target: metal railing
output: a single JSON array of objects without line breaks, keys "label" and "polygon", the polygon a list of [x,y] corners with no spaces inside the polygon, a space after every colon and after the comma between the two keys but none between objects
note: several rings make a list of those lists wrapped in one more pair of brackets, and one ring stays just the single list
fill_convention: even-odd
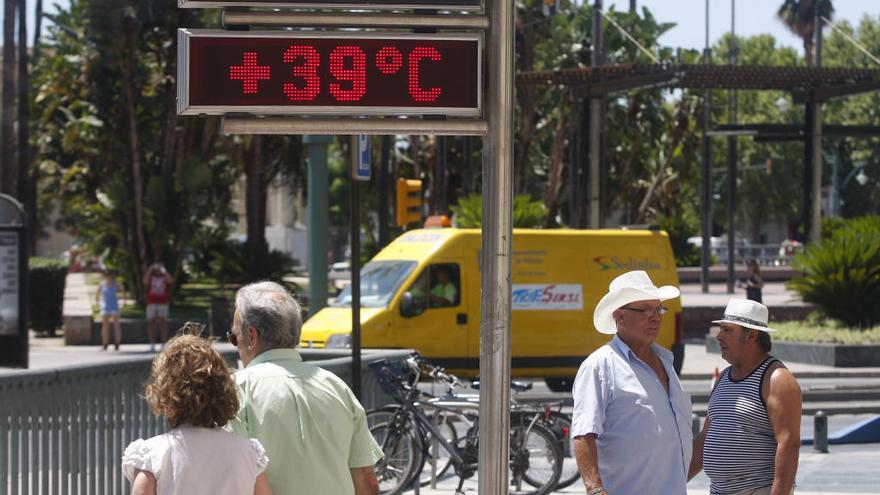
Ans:
[{"label": "metal railing", "polygon": [[[756,259],[763,266],[786,266],[790,265],[795,255],[803,252],[803,245],[788,246],[784,246],[780,244],[752,244],[745,246],[736,246],[734,252],[735,258],[735,262],[742,263],[751,258]],[[710,249],[711,255],[714,256],[719,264],[726,264],[728,257],[728,250],[726,245],[722,246],[712,246]]]},{"label": "metal railing", "polygon": [[[67,494],[88,495],[129,493],[129,486],[121,471],[120,462],[125,447],[134,439],[151,437],[168,430],[164,419],[153,415],[142,396],[144,382],[148,377],[152,355],[115,363],[60,367],[56,369],[35,371],[29,370],[0,372],[0,492],[10,495]],[[342,357],[341,353],[301,350],[304,359],[335,373],[350,383],[351,369],[350,358]],[[391,402],[381,391],[374,376],[368,373],[362,378],[363,406],[369,408]],[[410,351],[374,351],[363,354],[365,363],[380,359],[398,360],[409,356]],[[225,358],[234,359],[233,353],[225,353]]]}]

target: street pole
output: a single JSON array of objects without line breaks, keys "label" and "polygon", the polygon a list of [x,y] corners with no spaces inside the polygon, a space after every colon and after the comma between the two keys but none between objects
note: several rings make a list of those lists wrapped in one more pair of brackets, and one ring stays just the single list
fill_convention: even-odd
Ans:
[{"label": "street pole", "polygon": [[[602,103],[602,97],[590,97],[590,145],[589,154],[590,158],[589,195],[589,228],[600,228],[601,206],[601,129],[602,121],[601,117]],[[602,0],[594,0],[592,26],[592,49],[591,66],[594,70],[602,64]]]},{"label": "street pole", "polygon": [[315,314],[327,304],[328,285],[327,274],[328,262],[329,214],[328,200],[329,182],[327,159],[327,149],[333,137],[320,135],[305,135],[303,141],[307,148],[308,163],[307,170],[307,222],[309,290],[308,310],[310,315]]},{"label": "street pole", "polygon": [[[361,335],[360,312],[360,220],[360,180],[355,180],[353,172],[350,177],[350,236],[351,258],[350,263],[351,283],[352,353],[352,391],[357,399],[361,401]],[[357,166],[358,146],[358,135],[352,135],[350,141],[351,151],[350,155],[352,160],[350,170],[354,171]]]},{"label": "street pole", "polygon": [[[711,187],[711,139],[708,133],[711,126],[711,90],[707,89],[704,95],[703,122],[703,150],[701,187],[701,288],[703,293],[709,293],[709,269],[711,252],[710,248],[711,236],[711,208],[712,204]],[[711,53],[709,47],[709,0],[706,0],[705,12],[706,14],[705,35],[704,63],[708,65],[711,61]]]},{"label": "street pole", "polygon": [[435,169],[434,180],[436,184],[434,188],[435,195],[434,198],[434,209],[433,214],[440,215],[445,215],[448,213],[447,196],[447,165],[446,161],[447,147],[447,136],[437,136],[435,147]]},{"label": "street pole", "polygon": [[[735,285],[735,273],[734,266],[736,253],[735,249],[736,231],[735,224],[736,202],[737,168],[737,137],[732,135],[728,137],[728,161],[727,165],[728,181],[727,222],[728,229],[727,238],[728,251],[727,268],[727,294],[733,294]],[[731,0],[731,39],[729,49],[729,62],[732,67],[737,64],[737,45],[735,31],[735,0]],[[737,95],[735,90],[730,90],[729,101],[729,123],[735,126],[737,118]]]},{"label": "street pole", "polygon": [[[821,239],[821,196],[823,159],[822,154],[822,103],[816,100],[814,107],[811,133],[813,137],[812,142],[812,182],[811,193],[812,199],[810,241],[815,243]],[[815,55],[815,67],[820,68],[822,64],[822,29],[823,25],[819,10],[820,1],[813,1],[814,15]]]},{"label": "street pole", "polygon": [[391,136],[384,134],[381,138],[381,149],[378,174],[378,185],[379,189],[378,200],[379,245],[380,249],[385,247],[390,241],[389,224],[390,220],[389,213],[389,190],[390,158]]},{"label": "street pole", "polygon": [[506,495],[508,491],[508,478],[511,341],[511,274],[513,177],[514,39],[515,0],[491,0],[486,3],[490,20],[488,39],[488,84],[493,90],[486,93],[486,105],[489,131],[486,136],[483,166],[483,196],[481,258],[481,268],[480,365],[481,386],[480,391],[479,414],[484,420],[479,431],[478,478],[478,493],[482,495]]}]

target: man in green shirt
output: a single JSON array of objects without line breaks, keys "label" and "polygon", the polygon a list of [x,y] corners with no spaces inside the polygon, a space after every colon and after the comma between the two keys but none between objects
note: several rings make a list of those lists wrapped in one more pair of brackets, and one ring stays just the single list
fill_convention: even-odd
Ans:
[{"label": "man in green shirt", "polygon": [[455,284],[451,283],[449,269],[443,265],[436,268],[436,281],[430,292],[430,307],[440,307],[453,306],[457,298],[457,290]]},{"label": "man in green shirt", "polygon": [[237,291],[232,329],[227,337],[237,348],[245,368],[236,373],[241,405],[238,414],[228,427],[231,431],[260,440],[270,460],[266,472],[274,495],[317,494],[350,495],[378,495],[379,488],[372,466],[382,457],[382,453],[369,431],[364,410],[346,384],[332,373],[304,362],[295,348],[299,340],[301,327],[301,312],[298,302],[281,286],[272,282],[262,282],[245,286]]}]

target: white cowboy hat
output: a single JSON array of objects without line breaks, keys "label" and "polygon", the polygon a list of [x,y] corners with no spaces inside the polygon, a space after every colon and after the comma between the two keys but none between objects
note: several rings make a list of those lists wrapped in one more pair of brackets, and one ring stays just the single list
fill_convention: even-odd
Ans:
[{"label": "white cowboy hat", "polygon": [[729,300],[721,320],[713,320],[713,323],[728,323],[766,332],[774,332],[775,330],[767,326],[769,313],[767,307],[762,304],[751,300],[733,298]]},{"label": "white cowboy hat", "polygon": [[656,287],[645,271],[638,270],[625,273],[615,278],[610,284],[608,293],[599,302],[594,312],[594,326],[602,334],[616,334],[617,327],[612,314],[619,308],[632,302],[646,300],[658,300],[663,301],[679,297],[680,293],[679,289],[673,286]]}]

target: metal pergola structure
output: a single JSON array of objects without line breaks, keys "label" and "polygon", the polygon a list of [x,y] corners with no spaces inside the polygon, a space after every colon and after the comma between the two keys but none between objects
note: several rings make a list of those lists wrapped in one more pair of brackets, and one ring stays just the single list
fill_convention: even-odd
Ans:
[{"label": "metal pergola structure", "polygon": [[[717,65],[618,64],[570,69],[526,72],[517,74],[517,83],[523,85],[563,85],[569,87],[582,106],[589,100],[590,107],[601,103],[604,97],[638,90],[668,88],[706,90],[706,98],[709,90],[773,90],[790,92],[794,104],[805,104],[804,125],[776,124],[745,124],[713,125],[708,110],[703,115],[703,137],[702,224],[704,249],[703,260],[703,287],[706,292],[708,281],[708,266],[709,192],[709,173],[711,162],[709,138],[720,135],[734,139],[739,136],[751,136],[757,141],[804,140],[804,166],[802,212],[803,240],[811,239],[811,226],[818,216],[820,183],[815,173],[821,141],[823,134],[859,137],[880,136],[880,126],[860,126],[831,125],[822,127],[820,103],[831,99],[880,90],[880,69]],[[586,226],[586,215],[573,215],[574,227],[602,227],[601,221],[597,221],[605,192],[596,179],[606,175],[602,137],[604,133],[604,120],[590,119],[588,160],[584,160],[581,153],[575,152],[573,183],[573,199],[581,204],[587,187],[579,178],[591,178],[589,203],[591,224]],[[733,196],[728,202],[728,219],[732,219],[735,202],[735,188],[730,180],[736,176],[735,156],[728,153],[729,191]],[[728,263],[728,290],[733,288],[733,255]],[[575,133],[574,147],[579,148],[580,133]],[[729,232],[729,244],[733,244],[733,232]],[[583,172],[588,162],[591,170]]]}]

